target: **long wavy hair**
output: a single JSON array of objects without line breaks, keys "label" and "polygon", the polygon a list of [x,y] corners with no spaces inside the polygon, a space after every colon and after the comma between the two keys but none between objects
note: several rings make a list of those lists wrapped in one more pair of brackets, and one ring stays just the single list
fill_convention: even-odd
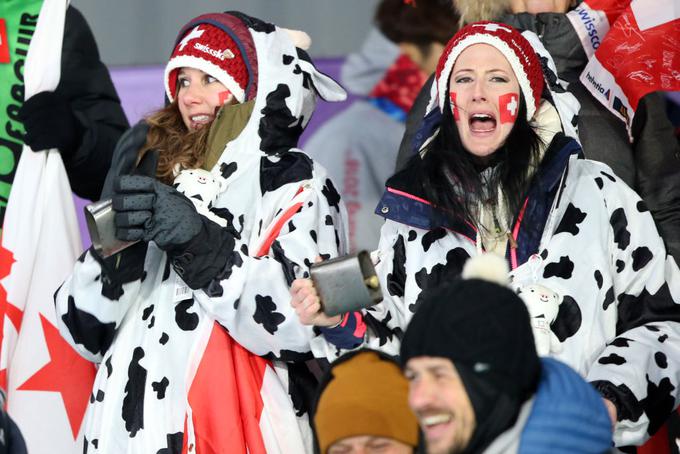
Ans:
[{"label": "long wavy hair", "polygon": [[198,130],[192,131],[187,128],[182,119],[176,100],[151,115],[145,119],[149,126],[146,143],[139,151],[138,162],[150,149],[159,152],[159,158],[156,176],[159,180],[170,185],[174,179],[174,169],[178,165],[182,168],[198,168],[203,164],[207,148],[210,125],[206,125]]},{"label": "long wavy hair", "polygon": [[[452,219],[463,219],[476,225],[479,224],[477,209],[479,201],[497,203],[497,189],[500,185],[506,203],[508,216],[513,217],[519,210],[529,186],[531,175],[528,166],[537,164],[541,140],[536,132],[526,119],[526,102],[520,93],[520,104],[517,119],[505,143],[484,162],[464,148],[454,121],[448,97],[446,98],[439,133],[426,147],[424,156],[416,155],[413,159],[421,162],[413,163],[426,196],[429,201]],[[509,223],[513,219],[505,219]]]}]

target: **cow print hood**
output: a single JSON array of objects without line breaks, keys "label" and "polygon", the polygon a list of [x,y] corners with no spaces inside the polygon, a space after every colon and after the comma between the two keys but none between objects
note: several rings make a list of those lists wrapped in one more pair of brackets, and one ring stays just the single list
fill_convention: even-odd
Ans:
[{"label": "cow print hood", "polygon": [[315,67],[306,51],[296,46],[292,39],[295,33],[238,12],[202,15],[189,22],[178,34],[180,38],[190,29],[200,24],[205,23],[218,27],[227,33],[238,44],[248,71],[248,80],[245,90],[245,101],[254,101],[253,112],[238,137],[226,144],[221,157],[211,171],[225,180],[225,189],[236,181],[242,184],[243,179],[259,175],[259,171],[252,172],[255,165],[264,168],[277,163],[283,155],[296,148],[299,138],[310,119],[318,96],[327,101],[334,102],[346,99],[346,93],[340,85]]}]

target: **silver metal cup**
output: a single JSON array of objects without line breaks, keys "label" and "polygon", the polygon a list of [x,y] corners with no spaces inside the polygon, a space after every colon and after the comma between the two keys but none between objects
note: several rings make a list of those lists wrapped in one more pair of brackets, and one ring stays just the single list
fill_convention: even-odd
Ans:
[{"label": "silver metal cup", "polygon": [[323,311],[326,315],[331,316],[342,314],[371,306],[381,301],[383,297],[376,272],[368,252],[361,251],[355,254],[345,256],[314,264],[310,268],[311,278],[320,296]]},{"label": "silver metal cup", "polygon": [[115,212],[112,207],[112,199],[105,199],[85,206],[84,212],[88,230],[95,251],[103,258],[107,258],[138,242],[136,241],[130,242],[116,239],[114,218]]}]

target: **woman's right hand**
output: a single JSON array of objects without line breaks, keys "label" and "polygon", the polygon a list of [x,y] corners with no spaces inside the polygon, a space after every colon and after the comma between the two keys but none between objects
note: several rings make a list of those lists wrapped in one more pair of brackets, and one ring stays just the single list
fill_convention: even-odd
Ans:
[{"label": "woman's right hand", "polygon": [[339,315],[330,317],[324,314],[321,309],[321,303],[316,289],[311,279],[297,279],[292,282],[290,292],[292,297],[291,302],[291,306],[295,309],[300,321],[303,325],[308,325],[330,327],[337,325],[341,322],[343,316]]}]

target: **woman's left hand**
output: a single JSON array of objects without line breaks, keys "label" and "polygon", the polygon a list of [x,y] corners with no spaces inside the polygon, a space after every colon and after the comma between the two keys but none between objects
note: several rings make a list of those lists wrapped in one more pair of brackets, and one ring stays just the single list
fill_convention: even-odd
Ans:
[{"label": "woman's left hand", "polygon": [[116,236],[120,239],[126,241],[153,241],[162,249],[167,250],[175,246],[185,244],[194,238],[201,230],[202,220],[191,201],[175,189],[147,176],[132,175],[126,175],[118,178],[114,183],[113,208],[116,212],[114,220],[116,228]]}]

